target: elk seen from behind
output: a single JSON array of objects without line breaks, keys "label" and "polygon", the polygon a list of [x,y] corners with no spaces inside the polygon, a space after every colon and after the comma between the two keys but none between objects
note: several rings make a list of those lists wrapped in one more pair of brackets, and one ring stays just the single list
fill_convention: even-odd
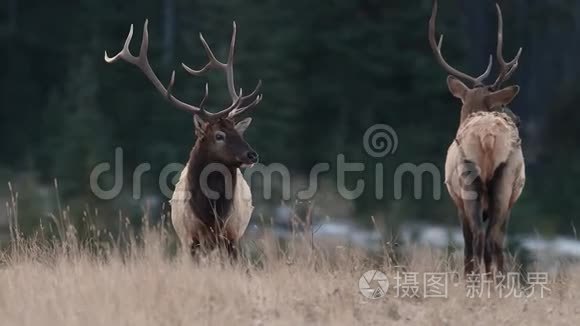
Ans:
[{"label": "elk seen from behind", "polygon": [[521,195],[525,181],[525,167],[515,115],[507,107],[519,93],[519,86],[501,87],[512,75],[518,67],[518,61],[522,52],[521,47],[513,60],[507,63],[503,57],[503,22],[500,6],[496,5],[498,20],[498,28],[496,58],[499,64],[499,75],[493,84],[486,84],[484,80],[490,76],[493,61],[491,56],[486,70],[479,77],[473,77],[450,66],[443,57],[441,51],[443,36],[436,42],[435,27],[437,11],[437,0],[435,0],[429,24],[429,41],[435,57],[440,65],[450,74],[447,79],[448,88],[452,95],[462,101],[459,125],[455,138],[448,149],[445,166],[445,182],[449,193],[457,209],[464,236],[464,271],[466,275],[481,272],[484,265],[487,273],[505,273],[504,253],[507,227],[512,207]]}]

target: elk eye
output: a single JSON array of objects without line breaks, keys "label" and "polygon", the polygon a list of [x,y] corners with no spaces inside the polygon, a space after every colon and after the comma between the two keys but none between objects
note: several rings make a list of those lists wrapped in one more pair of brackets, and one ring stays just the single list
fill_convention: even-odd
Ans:
[{"label": "elk eye", "polygon": [[225,140],[225,133],[221,132],[222,131],[217,131],[215,134],[215,139],[216,141],[220,141],[220,142]]}]

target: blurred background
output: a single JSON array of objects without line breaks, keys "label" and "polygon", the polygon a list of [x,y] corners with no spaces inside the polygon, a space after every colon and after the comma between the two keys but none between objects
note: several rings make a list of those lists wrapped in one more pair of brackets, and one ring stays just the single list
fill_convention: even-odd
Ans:
[{"label": "blurred background", "polygon": [[[181,62],[200,68],[207,60],[197,34],[202,32],[219,58],[225,58],[233,19],[237,24],[236,74],[238,87],[250,89],[262,78],[264,100],[251,114],[254,120],[245,137],[258,152],[264,164],[281,163],[289,168],[295,181],[307,176],[312,166],[320,161],[336,165],[336,154],[343,153],[348,162],[366,162],[367,172],[349,175],[348,186],[353,189],[357,178],[367,178],[367,188],[373,188],[374,163],[384,163],[385,198],[377,200],[372,190],[353,202],[342,199],[336,192],[334,172],[325,174],[326,182],[313,202],[281,201],[280,190],[269,200],[262,200],[260,184],[252,185],[257,208],[254,220],[284,216],[284,206],[293,214],[314,207],[315,214],[366,227],[374,221],[394,229],[410,223],[457,226],[457,215],[444,187],[441,200],[433,200],[431,178],[424,178],[426,195],[420,200],[414,199],[413,179],[408,176],[401,200],[394,200],[392,176],[398,164],[432,162],[443,170],[446,151],[458,127],[460,103],[447,92],[445,71],[436,64],[427,40],[427,26],[432,4],[431,0],[403,1],[358,0],[313,1],[169,0],[143,1],[75,1],[5,0],[0,6],[0,162],[0,200],[10,201],[9,181],[18,196],[18,216],[23,232],[30,232],[59,207],[57,199],[78,219],[98,210],[97,224],[116,224],[120,213],[139,224],[145,206],[154,220],[168,211],[167,199],[159,191],[158,173],[167,163],[185,163],[194,141],[192,117],[168,105],[136,68],[126,63],[106,64],[102,58],[105,50],[114,55],[121,49],[131,24],[136,25],[131,50],[137,55],[144,19],[149,18],[149,60],[162,81],[168,81],[172,69],[177,71],[175,94],[186,102],[199,103],[205,82],[210,82],[209,108],[215,110],[229,104],[224,77],[216,71],[203,78],[192,78],[181,69]],[[580,224],[578,193],[580,173],[580,94],[577,90],[580,77],[580,2],[572,0],[517,0],[500,2],[504,14],[505,57],[511,60],[520,46],[524,48],[519,67],[511,82],[522,87],[511,109],[520,116],[527,173],[526,187],[511,216],[510,233],[576,238],[575,226]],[[442,51],[451,64],[475,76],[483,71],[489,54],[495,51],[497,23],[494,1],[441,0],[437,31],[446,35]],[[123,149],[124,192],[112,201],[99,200],[91,193],[88,176],[97,163],[113,161],[116,146]],[[377,123],[385,123],[395,128],[400,142],[396,153],[382,159],[370,158],[361,147],[364,130]],[[132,173],[138,164],[149,162],[153,170],[143,175],[143,196],[132,199]],[[53,180],[58,180],[58,194]]]}]

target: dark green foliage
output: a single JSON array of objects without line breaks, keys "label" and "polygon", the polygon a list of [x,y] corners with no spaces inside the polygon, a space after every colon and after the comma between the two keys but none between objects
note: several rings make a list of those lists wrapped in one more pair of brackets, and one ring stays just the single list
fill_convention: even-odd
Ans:
[{"label": "dark green foliage", "polygon": [[[89,189],[89,173],[98,162],[111,161],[116,147],[124,148],[124,180],[131,181],[133,169],[140,163],[149,162],[153,170],[144,176],[145,194],[158,195],[158,172],[169,162],[185,163],[194,140],[192,117],[169,106],[134,66],[123,63],[108,65],[103,60],[103,52],[116,53],[121,48],[131,23],[136,26],[131,49],[137,54],[144,20],[149,17],[150,61],[162,81],[168,81],[172,69],[177,69],[175,93],[187,102],[197,103],[201,98],[204,83],[210,81],[209,109],[217,109],[229,104],[223,76],[211,72],[207,78],[191,78],[181,68],[181,62],[198,68],[207,60],[197,34],[202,31],[218,56],[225,57],[233,19],[237,22],[236,76],[238,85],[249,91],[262,78],[264,100],[252,114],[254,121],[246,136],[265,164],[281,162],[295,174],[307,174],[314,163],[329,162],[334,168],[337,154],[344,154],[349,162],[364,162],[367,167],[363,176],[369,189],[374,187],[374,164],[385,164],[385,198],[376,200],[372,191],[341,209],[330,207],[324,213],[354,217],[368,223],[370,215],[382,217],[393,223],[410,219],[456,223],[455,211],[442,185],[442,200],[431,200],[431,180],[424,182],[425,200],[413,199],[412,179],[404,178],[403,200],[393,201],[393,173],[399,164],[432,162],[442,170],[447,147],[454,136],[459,118],[459,102],[447,93],[444,71],[435,63],[427,41],[427,24],[432,1],[273,1],[219,1],[213,0],[101,1],[53,2],[10,0],[0,7],[0,60],[3,64],[0,80],[0,165],[14,172],[34,171],[45,185],[58,178],[64,200],[97,204]],[[570,224],[579,224],[577,197],[580,160],[578,127],[580,98],[577,94],[580,50],[576,28],[580,21],[580,4],[567,0],[552,1],[548,4],[521,0],[503,4],[505,21],[506,57],[511,57],[519,45],[525,48],[515,80],[523,88],[512,108],[521,118],[529,178],[522,198],[514,210],[511,227],[521,230],[571,233]],[[487,54],[495,49],[496,15],[491,0],[472,5],[467,1],[441,1],[438,30],[446,35],[443,52],[450,63],[474,75],[483,69]],[[399,140],[398,152],[380,160],[371,159],[361,148],[364,130],[377,123],[385,123],[396,129]],[[277,197],[260,205],[267,207],[280,203]],[[330,183],[335,182],[335,171],[325,174]],[[124,188],[124,199],[131,190],[129,181]],[[138,201],[128,205],[138,213]],[[348,187],[353,188],[357,178],[352,176]],[[120,203],[100,205],[122,207]],[[260,213],[272,215],[266,208]]]}]

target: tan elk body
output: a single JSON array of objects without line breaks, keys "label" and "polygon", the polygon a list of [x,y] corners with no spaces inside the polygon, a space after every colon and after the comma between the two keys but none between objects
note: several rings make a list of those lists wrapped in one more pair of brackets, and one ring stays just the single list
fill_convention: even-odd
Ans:
[{"label": "tan elk body", "polygon": [[[504,252],[507,225],[512,207],[521,194],[525,181],[525,168],[520,139],[515,117],[507,107],[519,91],[519,86],[500,87],[511,76],[517,67],[521,49],[512,62],[505,62],[502,55],[503,39],[503,22],[500,8],[496,5],[498,16],[498,32],[497,59],[500,65],[499,76],[492,85],[486,85],[482,82],[491,73],[492,59],[491,55],[486,71],[480,76],[475,78],[459,71],[447,64],[441,53],[442,37],[437,44],[435,37],[435,23],[437,11],[437,1],[435,0],[429,26],[429,42],[438,61],[450,74],[447,81],[450,92],[462,102],[459,126],[455,137],[448,149],[445,166],[445,182],[449,193],[457,209],[463,231],[465,246],[464,256],[465,274],[480,271],[484,263],[487,271],[504,272]],[[460,79],[472,83],[472,88],[465,85]]]},{"label": "tan elk body", "polygon": [[[249,95],[242,96],[242,90],[236,91],[233,64],[236,35],[236,26],[234,22],[227,62],[223,63],[217,60],[201,33],[199,37],[210,60],[201,70],[194,70],[182,63],[183,68],[190,74],[198,76],[211,69],[221,70],[226,74],[227,86],[232,102],[229,107],[216,113],[211,113],[202,108],[208,94],[208,88],[206,83],[205,95],[199,106],[190,105],[179,100],[172,93],[175,77],[175,70],[167,88],[161,83],[149,64],[147,56],[148,44],[147,20],[144,26],[139,57],[133,56],[128,49],[134,29],[132,25],[122,51],[111,58],[105,52],[105,60],[110,63],[115,62],[121,59],[138,67],[168,101],[177,108],[193,114],[196,138],[196,142],[190,153],[188,162],[182,172],[171,200],[171,217],[172,223],[183,247],[195,253],[200,246],[211,249],[217,246],[225,246],[231,256],[237,256],[237,244],[247,228],[253,209],[251,191],[239,168],[256,163],[259,155],[246,143],[243,137],[244,132],[251,123],[251,118],[238,120],[238,116],[253,107],[261,101],[261,95],[257,95],[261,81]],[[246,101],[253,98],[252,102],[242,107]]]}]

